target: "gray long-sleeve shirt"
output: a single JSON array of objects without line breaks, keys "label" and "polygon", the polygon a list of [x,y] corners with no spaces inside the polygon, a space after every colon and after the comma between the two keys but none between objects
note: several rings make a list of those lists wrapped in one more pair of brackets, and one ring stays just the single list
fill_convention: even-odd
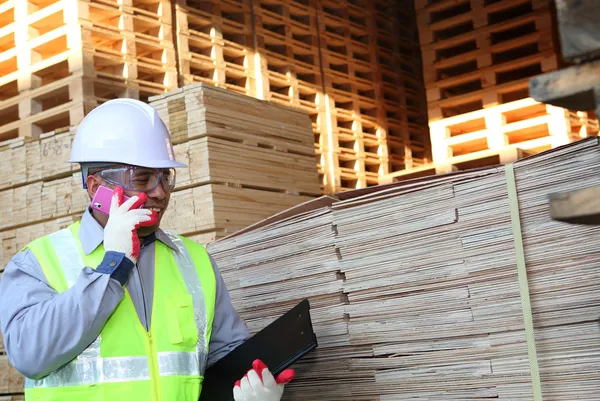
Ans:
[{"label": "gray long-sleeve shirt", "polygon": [[[124,290],[120,283],[108,275],[96,272],[90,267],[84,268],[71,288],[59,294],[48,283],[38,261],[30,250],[24,250],[15,255],[7,265],[0,281],[0,324],[8,357],[13,366],[25,376],[34,379],[39,379],[67,363],[81,353],[100,333],[106,322],[124,295]],[[248,338],[249,332],[232,305],[228,291],[216,265],[211,258],[216,280],[216,296],[215,313],[209,346],[208,367],[220,359]],[[152,243],[142,248],[137,263],[126,286],[131,296],[141,323],[149,330],[151,322],[154,281],[155,245]],[[82,218],[79,236],[84,253],[91,254],[103,241],[103,228],[92,216],[87,209]],[[155,238],[172,249],[177,249],[165,233],[158,229]]]}]

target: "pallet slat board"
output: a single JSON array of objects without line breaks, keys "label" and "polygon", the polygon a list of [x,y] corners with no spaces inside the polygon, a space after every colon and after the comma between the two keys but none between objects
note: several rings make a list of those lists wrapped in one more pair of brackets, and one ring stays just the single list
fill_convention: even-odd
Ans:
[{"label": "pallet slat board", "polygon": [[[340,400],[478,399],[533,400],[527,346],[505,167],[501,165],[344,193],[343,199],[324,205],[314,201],[281,214],[208,246],[223,272],[234,302],[254,332],[272,321],[275,305],[282,314],[283,306],[307,296],[313,302],[316,333],[324,342],[319,349],[297,364],[297,378],[289,385],[284,399],[295,400],[333,399]],[[516,185],[543,400],[596,399],[600,386],[597,370],[600,358],[596,345],[600,337],[597,319],[600,303],[598,288],[600,277],[595,268],[600,260],[594,249],[599,227],[569,225],[551,221],[547,193],[568,191],[600,184],[596,171],[600,164],[600,140],[590,138],[515,162]],[[307,230],[322,225],[320,231],[309,234]],[[294,258],[300,261],[296,268],[289,270]],[[322,262],[316,267],[312,262],[316,256]],[[273,294],[264,298],[253,298],[259,294]],[[334,294],[337,302],[326,301]]]}]

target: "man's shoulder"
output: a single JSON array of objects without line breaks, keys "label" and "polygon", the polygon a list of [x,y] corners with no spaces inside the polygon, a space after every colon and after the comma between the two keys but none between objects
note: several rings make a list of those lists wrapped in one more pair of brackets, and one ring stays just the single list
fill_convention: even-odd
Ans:
[{"label": "man's shoulder", "polygon": [[50,242],[51,237],[58,234],[58,233],[62,233],[69,230],[68,228],[63,228],[43,235],[31,240],[22,247],[19,251],[20,252],[33,249],[37,247],[43,246],[47,246]]}]

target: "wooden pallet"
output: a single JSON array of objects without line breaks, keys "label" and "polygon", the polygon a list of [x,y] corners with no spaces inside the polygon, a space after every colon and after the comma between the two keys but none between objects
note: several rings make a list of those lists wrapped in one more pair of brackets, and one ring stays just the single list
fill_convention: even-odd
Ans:
[{"label": "wooden pallet", "polygon": [[[39,5],[25,2],[11,2],[3,4],[5,14],[15,19],[1,28],[0,35],[8,40],[0,40],[6,46],[15,46],[0,53],[0,68],[2,72],[0,80],[3,96],[0,108],[0,140],[21,136],[36,136],[59,128],[77,125],[92,108],[108,99],[125,96],[143,100],[176,87],[176,65],[170,25],[165,22],[171,13],[164,9],[165,1],[138,2],[129,0],[122,4],[101,0],[81,3],[77,8],[72,8],[72,3],[63,0]],[[10,71],[11,64],[18,66],[18,70]]]},{"label": "wooden pallet", "polygon": [[264,0],[253,3],[254,21],[254,32],[256,39],[256,59],[260,75],[258,82],[258,97],[265,100],[279,102],[284,104],[302,108],[315,117],[323,108],[324,104],[320,66],[321,61],[319,51],[317,21],[317,13],[314,2],[303,4],[297,2],[288,2],[284,3],[277,1]]},{"label": "wooden pallet", "polygon": [[198,2],[194,0],[186,0],[176,4],[179,57],[180,66],[184,84],[199,82],[204,82],[229,89],[236,92],[256,96],[256,91],[252,29],[252,19],[250,2],[246,0],[236,2],[232,0],[226,1],[220,1]]},{"label": "wooden pallet", "polygon": [[539,0],[509,0],[497,2],[484,2],[477,0],[426,2],[416,0],[415,4],[419,22],[419,33],[424,69],[424,78],[427,91],[428,115],[430,120],[436,120],[528,97],[528,81],[532,76],[556,69],[559,61],[552,25],[552,15],[548,1]]},{"label": "wooden pallet", "polygon": [[437,121],[430,122],[433,161],[439,165],[458,162],[457,157],[463,157],[465,161],[477,159],[486,156],[489,151],[500,151],[505,148],[517,147],[532,152],[538,152],[569,143],[588,136],[594,136],[598,134],[597,124],[590,123],[587,113],[574,113],[558,107],[542,104],[530,98],[521,100]]},{"label": "wooden pallet", "polygon": [[492,2],[487,2],[479,0],[447,0],[434,3],[427,7],[421,9],[417,3],[417,21],[421,46],[450,39],[455,39],[469,33],[476,32],[480,29],[528,17],[537,12],[549,13],[549,2],[545,0],[508,0]]},{"label": "wooden pallet", "polygon": [[430,121],[433,121],[525,98],[529,96],[528,82],[530,78],[543,72],[550,72],[558,67],[558,57],[552,50],[540,54],[536,54],[521,59],[517,62],[499,66],[492,66],[461,77],[448,79],[438,84],[443,85],[428,91],[428,98],[435,99],[428,102],[428,113]]},{"label": "wooden pallet", "polygon": [[476,69],[504,63],[547,50],[554,48],[552,33],[552,22],[550,13],[537,13],[508,23],[493,25],[486,30],[485,34],[476,31],[468,38],[463,38],[459,41],[436,43],[422,48],[423,64],[430,66],[424,73],[425,84],[430,84],[449,77],[471,72]]}]

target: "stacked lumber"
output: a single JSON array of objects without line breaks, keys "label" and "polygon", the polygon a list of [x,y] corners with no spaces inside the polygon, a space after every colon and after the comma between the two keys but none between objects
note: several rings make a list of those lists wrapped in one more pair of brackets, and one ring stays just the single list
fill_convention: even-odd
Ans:
[{"label": "stacked lumber", "polygon": [[[333,280],[321,294],[340,293],[344,304],[319,305],[313,310],[318,338],[327,340],[328,326],[333,330],[342,314],[347,328],[339,343],[328,342],[295,366],[299,374],[287,388],[285,400],[399,400],[534,399],[528,346],[535,345],[543,400],[583,399],[595,400],[600,389],[597,315],[600,307],[597,241],[600,231],[599,227],[569,225],[550,220],[548,194],[600,185],[600,139],[590,138],[514,162],[518,211],[523,242],[527,290],[531,300],[533,337],[528,341],[517,262],[516,233],[511,210],[506,166],[502,165],[420,179],[338,194],[341,200],[324,209],[316,206],[292,209],[208,246],[225,274],[237,307],[255,332],[274,318],[269,305],[278,305],[307,296],[312,300],[321,299],[302,278],[316,256],[328,263],[319,245],[338,255],[334,265],[342,287]],[[296,237],[318,224],[327,211],[327,225],[333,225],[334,239],[314,233],[298,244]],[[251,302],[257,294],[268,294],[264,306]],[[299,262],[287,263],[284,255],[296,254]],[[316,271],[310,283],[319,282]],[[323,315],[331,318],[325,323],[319,320]]]},{"label": "stacked lumber", "polygon": [[203,242],[234,232],[283,210],[320,195],[310,120],[306,113],[272,103],[256,99],[204,83],[186,85],[181,89],[151,99],[151,105],[155,107],[170,130],[177,158],[190,165],[177,175],[182,189],[172,195],[173,205],[165,215],[165,227],[192,235],[201,235]]},{"label": "stacked lumber", "polygon": [[170,4],[168,0],[139,1],[135,0],[56,0],[52,1],[24,0],[7,0],[0,5],[0,140],[39,135],[59,128],[77,125],[89,110],[107,99],[126,96],[146,100],[149,95],[162,93],[177,86],[175,56],[170,23]]},{"label": "stacked lumber", "polygon": [[[177,158],[189,166],[178,171],[177,185],[163,221],[166,227],[187,235],[195,235],[204,243],[252,224],[276,213],[319,195],[318,175],[315,166],[310,119],[303,113],[202,84],[195,84],[153,101],[172,133]],[[80,217],[89,201],[87,194],[82,188],[79,166],[67,163],[75,130],[73,128],[43,134],[38,138],[17,138],[0,143],[0,158],[2,165],[0,180],[0,200],[5,207],[0,220],[1,255],[4,266],[17,250],[41,234],[51,232],[66,226]],[[176,125],[179,116],[183,116],[183,123]],[[183,108],[173,110],[173,105],[179,105]],[[170,108],[172,113],[164,114]]]},{"label": "stacked lumber", "polygon": [[475,0],[443,1],[415,0],[423,64],[423,76],[426,89],[433,158],[437,173],[489,165],[510,162],[512,158],[501,154],[506,150],[513,155],[515,149],[535,154],[598,133],[598,122],[594,113],[585,111],[575,112],[534,102],[529,96],[529,79],[534,76],[557,69],[561,61],[556,30],[553,26],[551,2],[543,0],[513,0],[486,2]]}]

